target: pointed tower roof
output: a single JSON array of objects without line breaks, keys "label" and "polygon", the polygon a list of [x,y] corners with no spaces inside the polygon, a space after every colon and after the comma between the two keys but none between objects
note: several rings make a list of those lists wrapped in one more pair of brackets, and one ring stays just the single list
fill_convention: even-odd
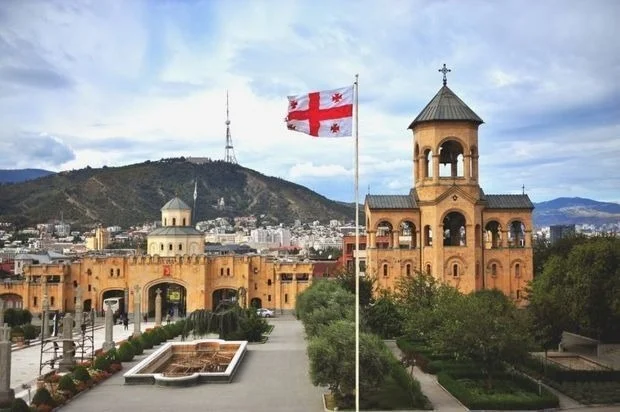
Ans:
[{"label": "pointed tower roof", "polygon": [[161,209],[161,211],[168,210],[191,210],[191,208],[183,201],[179,198],[175,197],[164,205]]},{"label": "pointed tower roof", "polygon": [[449,88],[445,84],[413,121],[407,129],[413,129],[418,123],[433,121],[469,121],[480,124],[485,122],[471,109]]}]

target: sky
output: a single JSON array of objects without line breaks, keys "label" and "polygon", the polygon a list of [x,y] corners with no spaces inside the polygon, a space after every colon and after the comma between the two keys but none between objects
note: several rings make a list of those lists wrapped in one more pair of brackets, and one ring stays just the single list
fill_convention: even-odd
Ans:
[{"label": "sky", "polygon": [[413,185],[413,134],[406,128],[442,86],[441,65],[448,64],[448,86],[486,122],[479,129],[480,183],[486,193],[522,193],[522,186],[534,202],[576,196],[620,203],[620,2],[615,0],[507,0],[361,1],[285,0],[213,0],[207,1],[121,0],[1,0],[0,9],[0,169],[41,168],[55,171],[130,164],[181,156],[225,158],[226,91],[230,100],[230,126],[236,159],[244,167],[301,184],[329,198],[349,202],[354,200],[354,138],[322,139],[286,130],[287,96],[348,86],[359,73],[359,189],[361,202],[365,194],[407,194]]}]

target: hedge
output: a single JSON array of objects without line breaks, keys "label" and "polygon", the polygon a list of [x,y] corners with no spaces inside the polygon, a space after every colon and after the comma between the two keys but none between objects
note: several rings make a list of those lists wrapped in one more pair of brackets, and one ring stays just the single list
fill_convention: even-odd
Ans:
[{"label": "hedge", "polygon": [[[471,393],[468,388],[462,385],[458,379],[472,379],[477,380],[486,378],[481,372],[468,373],[462,372],[441,372],[437,375],[439,383],[461,402],[470,409],[481,410],[487,410],[491,409],[498,410],[535,410],[549,408],[554,408],[559,406],[559,399],[552,393],[543,387],[541,393],[543,395],[535,399],[519,398],[512,394],[507,394],[504,396],[496,394],[491,398]],[[526,377],[519,375],[512,375],[505,373],[499,373],[493,378],[497,380],[504,379],[509,379],[516,383],[520,387],[537,394],[539,389],[538,384]]]},{"label": "hedge", "polygon": [[514,365],[531,374],[560,383],[566,381],[577,382],[597,382],[620,381],[620,370],[575,370],[562,368],[561,366],[548,362],[545,369],[543,358],[537,358],[530,356],[520,365]]}]

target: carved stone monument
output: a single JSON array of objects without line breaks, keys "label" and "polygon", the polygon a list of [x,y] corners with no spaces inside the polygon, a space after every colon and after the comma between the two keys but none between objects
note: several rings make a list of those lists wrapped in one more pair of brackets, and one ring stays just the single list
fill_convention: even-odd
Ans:
[{"label": "carved stone monument", "polygon": [[47,277],[42,275],[42,330],[41,334],[43,339],[47,339],[50,335],[49,314],[48,316],[49,308],[48,294],[47,283]]},{"label": "carved stone monument", "polygon": [[75,331],[79,334],[81,331],[81,327],[84,322],[83,316],[83,312],[82,291],[81,286],[78,285],[76,289],[76,293],[75,316]]},{"label": "carved stone monument", "polygon": [[161,295],[162,291],[158,288],[156,291],[155,304],[155,324],[156,326],[160,326],[162,322],[162,300]]},{"label": "carved stone monument", "polygon": [[[11,388],[10,382],[11,372],[11,353],[10,328],[4,322],[0,327],[0,403],[10,403],[14,398],[14,392]],[[3,302],[1,306],[5,306]],[[0,312],[3,312],[3,309]]]},{"label": "carved stone monument", "polygon": [[133,337],[136,338],[141,336],[141,300],[140,291],[141,289],[139,285],[134,286],[134,328]]},{"label": "carved stone monument", "polygon": [[105,340],[102,346],[103,351],[107,351],[115,347],[115,343],[113,340],[113,331],[114,321],[112,312],[111,303],[107,301],[106,308],[104,320],[105,324]]},{"label": "carved stone monument", "polygon": [[71,314],[67,313],[63,318],[62,347],[62,352],[63,352],[61,361],[59,363],[59,372],[69,372],[74,367],[76,363],[75,358],[75,345],[73,339],[73,318]]}]

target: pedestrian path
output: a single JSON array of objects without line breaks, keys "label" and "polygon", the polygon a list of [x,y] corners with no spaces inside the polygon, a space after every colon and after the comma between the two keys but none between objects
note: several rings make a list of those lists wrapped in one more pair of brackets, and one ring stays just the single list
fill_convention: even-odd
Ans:
[{"label": "pedestrian path", "polygon": [[[28,392],[22,385],[31,385],[33,395],[36,388],[36,381],[39,375],[39,367],[41,359],[41,351],[40,340],[39,342],[30,346],[12,351],[11,359],[11,386],[14,390],[17,397],[28,398]],[[130,324],[128,330],[124,330],[124,325],[114,325],[113,330],[113,341],[118,342],[124,340],[133,334],[133,324]],[[105,328],[95,328],[94,333],[94,346],[95,350],[100,349],[105,339]],[[155,326],[155,322],[141,322],[142,331]],[[50,367],[45,367],[42,372],[43,374],[50,371]]]},{"label": "pedestrian path", "polygon": [[[450,412],[457,412],[467,411],[468,409],[442,387],[438,382],[435,375],[425,373],[417,367],[413,367],[413,376],[420,384],[422,392],[425,394],[432,404],[435,411]],[[394,341],[385,341],[387,346],[398,359],[402,359],[402,353]]]}]

